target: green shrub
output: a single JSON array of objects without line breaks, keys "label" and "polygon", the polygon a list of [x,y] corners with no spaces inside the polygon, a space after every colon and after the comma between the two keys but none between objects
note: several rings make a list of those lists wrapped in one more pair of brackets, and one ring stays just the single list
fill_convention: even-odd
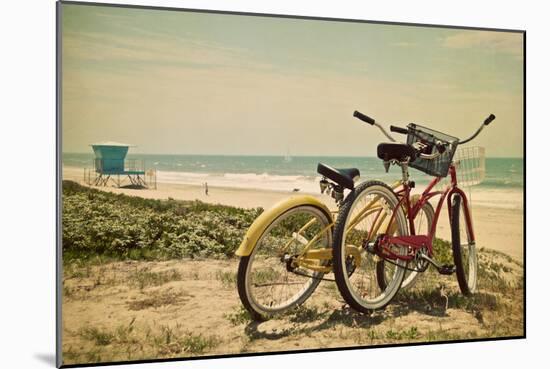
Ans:
[{"label": "green shrub", "polygon": [[255,218],[262,212],[262,208],[252,209],[244,209],[227,206],[206,204],[198,201],[156,200],[111,193],[88,188],[69,181],[63,181],[62,239],[64,255],[74,258],[95,255],[106,255],[130,259],[167,257],[171,258],[191,256],[231,256],[239,245],[246,231]]}]

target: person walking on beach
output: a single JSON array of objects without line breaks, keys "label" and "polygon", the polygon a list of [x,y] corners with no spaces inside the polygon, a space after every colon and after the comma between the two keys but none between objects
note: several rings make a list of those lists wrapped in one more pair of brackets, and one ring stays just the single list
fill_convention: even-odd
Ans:
[{"label": "person walking on beach", "polygon": [[204,183],[205,187],[205,193],[208,197],[208,186],[207,182]]}]

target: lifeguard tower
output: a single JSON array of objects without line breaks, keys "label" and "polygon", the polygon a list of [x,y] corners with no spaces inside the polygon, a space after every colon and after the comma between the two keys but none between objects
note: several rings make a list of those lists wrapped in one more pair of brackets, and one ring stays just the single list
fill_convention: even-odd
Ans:
[{"label": "lifeguard tower", "polygon": [[146,170],[143,160],[137,159],[125,159],[129,149],[132,145],[114,142],[103,142],[90,145],[94,151],[93,168],[85,171],[85,182],[90,185],[99,186],[106,186],[111,182],[117,187],[150,188],[156,188],[156,172],[154,169]]}]

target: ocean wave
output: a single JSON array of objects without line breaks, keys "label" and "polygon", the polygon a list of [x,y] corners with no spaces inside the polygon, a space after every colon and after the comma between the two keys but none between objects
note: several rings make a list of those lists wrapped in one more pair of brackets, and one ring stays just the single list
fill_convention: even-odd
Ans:
[{"label": "ocean wave", "polygon": [[319,186],[318,182],[321,177],[316,177],[293,175],[274,175],[266,173],[257,174],[255,173],[207,173],[164,171],[157,171],[157,182],[162,183],[184,184],[195,185],[204,185],[205,181],[210,186],[247,189],[254,189],[286,192],[298,189],[302,192],[311,193],[319,193]]},{"label": "ocean wave", "polygon": [[[189,172],[157,171],[157,182],[162,183],[196,185],[203,186],[205,182],[212,187],[218,187],[285,192],[293,192],[296,188],[301,192],[311,194],[318,194],[320,176],[280,175],[276,175],[265,173],[203,173]],[[493,187],[473,186],[470,190],[464,189],[467,194],[471,194],[473,206],[483,206],[507,209],[523,209],[523,189],[518,187],[506,188],[499,186]],[[419,193],[425,188],[424,184],[416,187],[412,193]],[[432,200],[437,203],[438,199]]]}]

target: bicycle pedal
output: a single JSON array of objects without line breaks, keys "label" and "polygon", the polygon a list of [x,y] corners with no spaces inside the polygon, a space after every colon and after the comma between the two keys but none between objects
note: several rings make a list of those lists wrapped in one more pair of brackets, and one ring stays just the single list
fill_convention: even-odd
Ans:
[{"label": "bicycle pedal", "polygon": [[455,265],[449,264],[444,264],[446,265],[442,265],[438,268],[438,272],[443,275],[451,275],[455,273],[456,272],[456,268]]}]

